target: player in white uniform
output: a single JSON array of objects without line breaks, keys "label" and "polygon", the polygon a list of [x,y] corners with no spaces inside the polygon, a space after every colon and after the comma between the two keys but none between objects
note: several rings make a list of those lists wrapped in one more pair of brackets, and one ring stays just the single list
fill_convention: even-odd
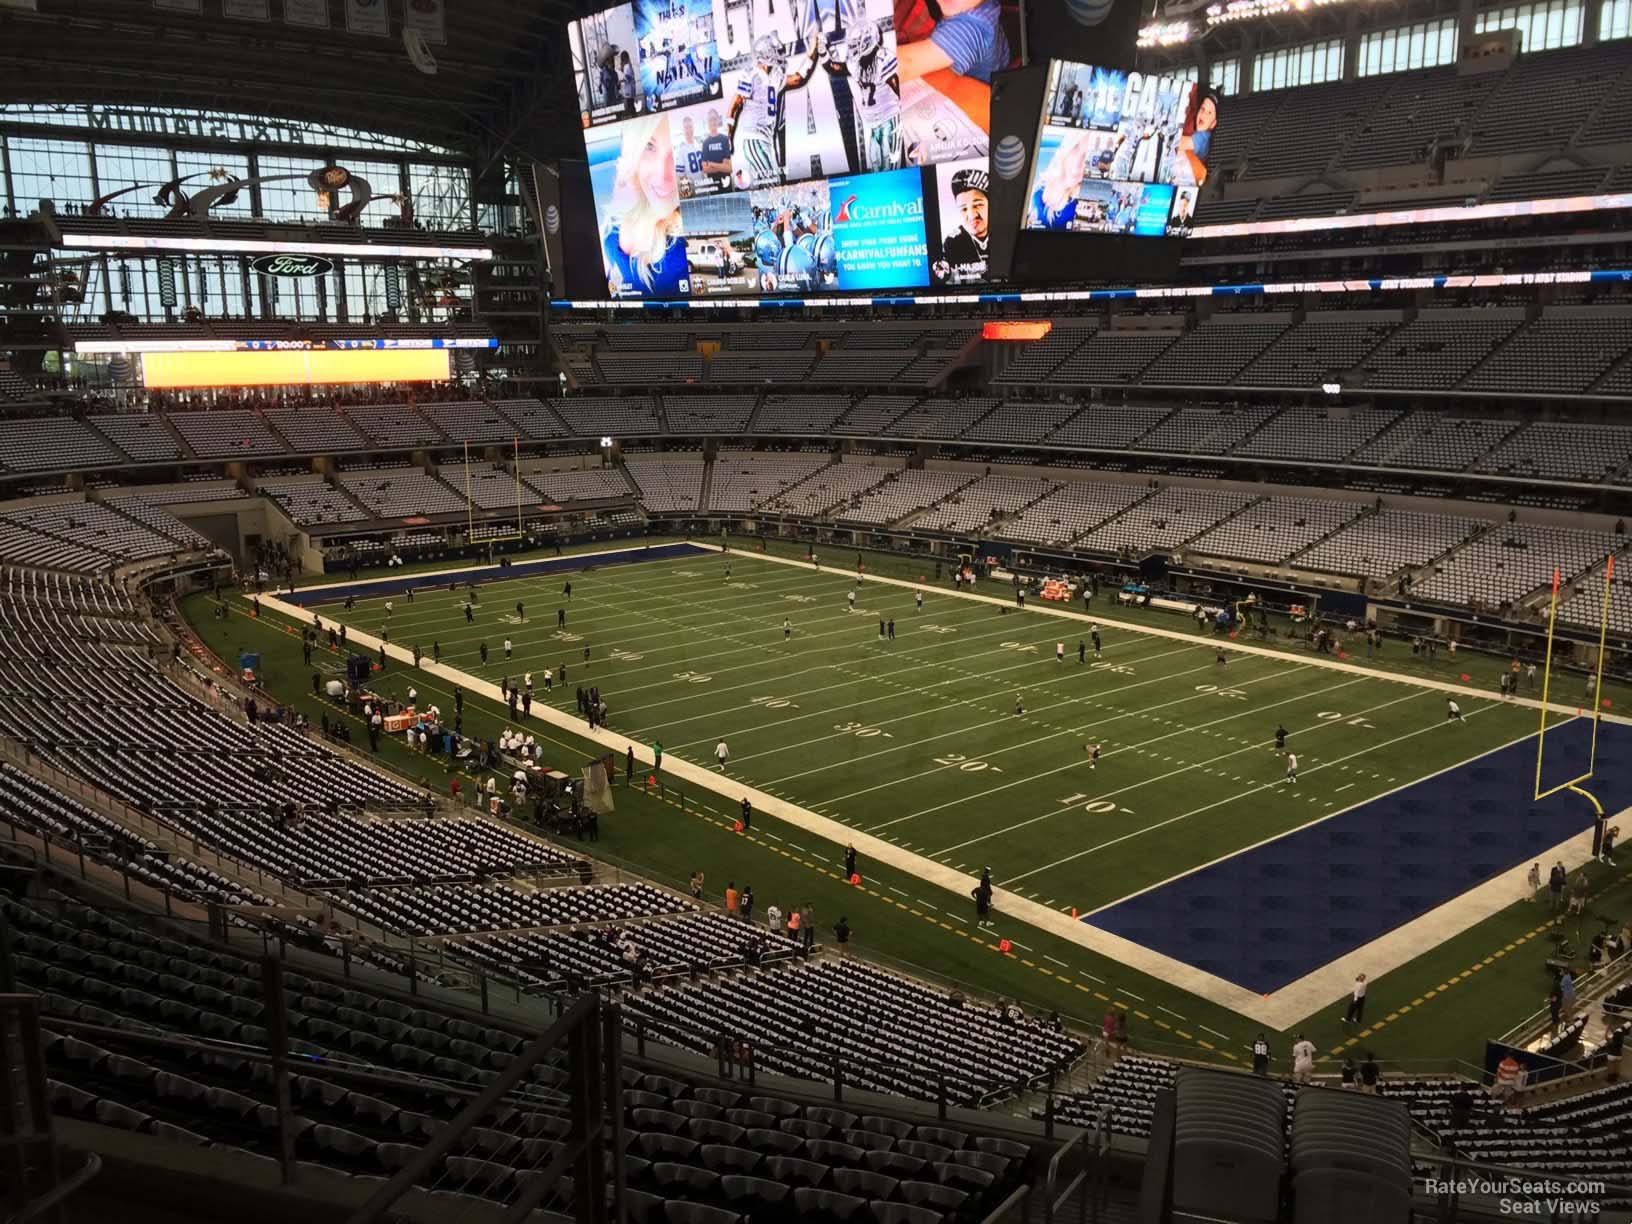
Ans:
[{"label": "player in white uniform", "polygon": [[766,34],[755,41],[753,54],[754,64],[739,81],[737,95],[732,102],[728,124],[739,190],[783,182],[783,169],[776,147],[776,136],[786,93],[803,85],[808,70],[793,74],[788,74],[785,54],[776,39]]},{"label": "player in white uniform", "polygon": [[874,21],[863,20],[849,28],[848,55],[844,62],[830,62],[828,68],[836,76],[848,76],[851,81],[851,95],[858,118],[858,169],[869,172],[900,167],[904,156],[901,126],[898,70],[895,55]]}]

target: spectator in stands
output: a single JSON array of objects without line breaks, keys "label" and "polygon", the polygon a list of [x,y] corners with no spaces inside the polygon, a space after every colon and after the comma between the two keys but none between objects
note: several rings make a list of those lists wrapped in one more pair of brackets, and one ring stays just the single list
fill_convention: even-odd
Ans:
[{"label": "spectator in stands", "polygon": [[739,896],[739,916],[745,921],[751,922],[754,902],[754,897],[751,885],[745,885]]},{"label": "spectator in stands", "polygon": [[779,907],[773,903],[767,906],[766,913],[767,928],[773,935],[778,934],[783,930],[783,914]]},{"label": "spectator in stands", "polygon": [[724,912],[731,917],[736,917],[738,913],[739,893],[734,883],[729,881],[724,894]]},{"label": "spectator in stands", "polygon": [[1510,1052],[1499,1063],[1491,1089],[1491,1095],[1499,1102],[1504,1104],[1513,1097],[1522,1084],[1523,1076],[1523,1068],[1516,1058]]},{"label": "spectator in stands", "polygon": [[1363,1061],[1360,1066],[1360,1075],[1361,1091],[1370,1094],[1377,1094],[1381,1091],[1380,1082],[1380,1068],[1373,1053],[1368,1050]]},{"label": "spectator in stands", "polygon": [[1567,966],[1559,976],[1558,987],[1561,997],[1563,1018],[1567,1020],[1573,1018],[1576,1004],[1576,989],[1572,971]]},{"label": "spectator in stands", "polygon": [[701,901],[705,879],[704,872],[699,869],[692,873],[690,879],[690,890],[692,898],[697,901]]},{"label": "spectator in stands", "polygon": [[814,907],[807,902],[799,910],[799,930],[804,950],[808,952],[814,946],[815,926]]},{"label": "spectator in stands", "polygon": [[1343,1088],[1350,1089],[1355,1088],[1358,1077],[1358,1069],[1351,1055],[1345,1057],[1340,1074],[1340,1081]]},{"label": "spectator in stands", "polygon": [[851,930],[846,916],[842,916],[833,928],[838,954],[841,958],[848,958]]}]

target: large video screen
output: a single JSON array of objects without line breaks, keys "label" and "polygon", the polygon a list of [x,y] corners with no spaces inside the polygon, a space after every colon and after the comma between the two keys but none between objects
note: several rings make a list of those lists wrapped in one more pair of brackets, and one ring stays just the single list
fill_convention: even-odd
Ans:
[{"label": "large video screen", "polygon": [[608,291],[614,296],[663,297],[926,286],[930,280],[971,279],[972,258],[946,263],[940,236],[925,230],[925,191],[939,186],[918,167],[986,162],[992,75],[1011,66],[1019,35],[1000,0],[956,6],[908,0],[634,0],[569,25],[574,71]]},{"label": "large video screen", "polygon": [[1207,160],[1220,117],[1218,96],[1182,79],[1055,60],[1051,67],[1022,225],[1025,229],[1142,236],[1188,236],[1192,228],[1197,196],[1207,177]]}]

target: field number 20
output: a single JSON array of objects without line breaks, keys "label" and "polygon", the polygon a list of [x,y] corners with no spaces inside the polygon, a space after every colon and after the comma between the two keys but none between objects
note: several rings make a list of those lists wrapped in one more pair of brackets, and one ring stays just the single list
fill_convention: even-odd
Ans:
[{"label": "field number 20", "polygon": [[938,765],[950,767],[954,766],[965,772],[977,772],[990,769],[994,772],[1003,772],[999,767],[991,766],[987,761],[968,758],[962,754],[950,753],[945,756],[933,758],[934,762]]}]

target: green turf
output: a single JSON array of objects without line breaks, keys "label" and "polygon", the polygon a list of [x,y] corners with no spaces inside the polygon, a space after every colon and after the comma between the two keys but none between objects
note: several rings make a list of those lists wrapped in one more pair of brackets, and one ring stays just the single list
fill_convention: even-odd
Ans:
[{"label": "green turf", "polygon": [[[542,670],[567,665],[571,686],[552,701],[569,710],[578,683],[598,683],[612,708],[612,728],[704,764],[722,735],[733,753],[729,775],[968,871],[990,864],[996,879],[1045,903],[1089,909],[1533,731],[1535,712],[1469,694],[1466,725],[1445,725],[1442,697],[1388,677],[1358,678],[1306,666],[1301,651],[1285,661],[1239,656],[1221,669],[1210,643],[1156,639],[1118,626],[1140,613],[1105,615],[1103,667],[1081,664],[1059,621],[927,593],[920,613],[909,590],[862,583],[854,615],[845,610],[854,571],[793,569],[735,552],[729,582],[717,556],[574,573],[566,636],[555,627],[562,578],[521,578],[482,586],[477,625],[468,626],[446,590],[393,598],[390,639],[401,646],[441,644],[443,661],[493,681],[532,670],[542,700]],[[863,891],[837,880],[839,849],[762,815],[749,839],[728,833],[730,800],[693,794],[687,813],[650,796],[620,791],[620,813],[605,822],[599,853],[674,883],[702,867],[715,893],[727,879],[753,883],[761,904],[812,901],[827,921],[843,908],[869,951],[1091,1021],[1113,1002],[1142,1018],[1147,1044],[1241,1049],[1254,1027],[1221,1009],[1028,927],[1003,929],[1018,942],[1007,958],[967,928],[966,903],[906,875],[869,866]],[[1475,1057],[1496,1016],[1531,1012],[1540,983],[1514,959],[1496,961],[1397,1017],[1371,1038],[1389,1058]],[[1535,927],[1527,907],[1517,905],[1375,985],[1373,1008],[1409,1003]],[[195,601],[188,616],[218,651],[259,646],[274,693],[310,693],[295,639],[243,617],[215,623]],[[1269,740],[1277,719],[1289,727],[1302,770],[1297,789],[1286,786]],[[503,710],[474,700],[467,710],[467,731],[495,734]],[[1333,1006],[1305,1023],[1322,1047],[1345,1038]],[[343,620],[374,632],[384,621],[384,598],[361,601]],[[385,751],[441,788],[440,768],[393,743]],[[563,754],[590,755],[588,742],[550,731]],[[877,613],[896,618],[897,641],[879,641]],[[1100,766],[1090,772],[1081,746],[1090,739],[1104,746]],[[414,682],[448,704],[440,682],[419,673]],[[384,683],[407,688],[406,670],[391,666]],[[517,598],[527,603],[527,624],[509,624]],[[508,665],[499,646],[507,635],[516,646]],[[1053,661],[1056,640],[1067,644],[1066,663]],[[896,570],[916,579],[917,561]]]},{"label": "green turf", "polygon": [[[710,765],[719,739],[731,747],[726,775],[970,873],[989,865],[997,882],[1045,905],[1088,911],[1171,876],[1531,733],[1537,716],[1527,708],[1470,696],[1464,723],[1447,723],[1443,695],[1386,677],[1371,679],[1246,654],[1219,665],[1212,639],[1177,642],[1104,626],[1104,657],[1078,662],[1087,627],[931,592],[918,612],[912,591],[735,555],[729,580],[721,558],[660,561],[574,575],[572,598],[564,603],[558,578],[523,577],[486,584],[475,625],[463,623],[460,596],[427,589],[413,603],[376,597],[330,613],[403,646],[440,644],[443,662],[494,682],[534,672],[536,699],[571,712],[577,686],[596,684],[612,709],[611,726],[688,761]],[[1272,749],[1277,721],[1287,726],[1301,766],[1297,786],[1286,785],[1284,761]],[[544,694],[541,673],[566,666],[570,686]],[[896,640],[879,636],[880,617],[896,620]],[[1083,745],[1100,743],[1102,760],[1092,769]],[[517,600],[532,607],[526,623],[514,623]],[[566,629],[557,629],[555,607],[567,607]]]}]

